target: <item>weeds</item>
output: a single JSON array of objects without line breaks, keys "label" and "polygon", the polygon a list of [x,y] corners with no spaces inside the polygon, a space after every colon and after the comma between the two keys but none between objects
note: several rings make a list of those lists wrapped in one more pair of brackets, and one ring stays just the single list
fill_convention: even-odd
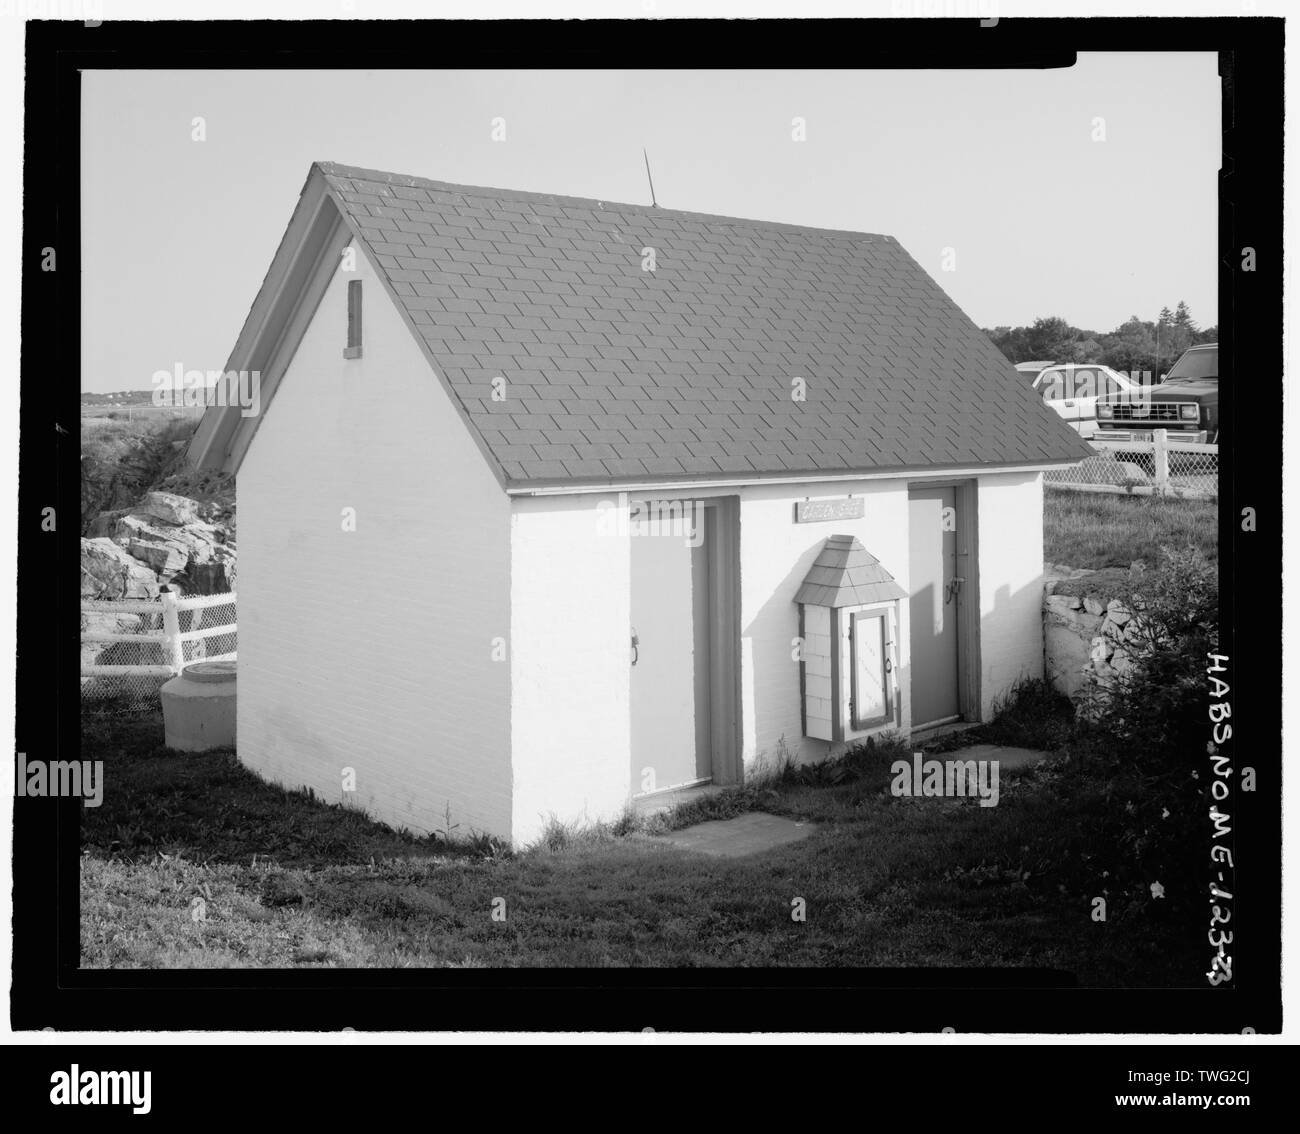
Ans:
[{"label": "weeds", "polygon": [[1136,560],[1156,562],[1161,546],[1199,549],[1210,562],[1217,561],[1218,539],[1218,503],[1214,500],[1198,500],[1153,496],[1132,496],[1052,490],[1044,496],[1044,556],[1048,562],[1066,564],[1078,568],[1127,567]]}]

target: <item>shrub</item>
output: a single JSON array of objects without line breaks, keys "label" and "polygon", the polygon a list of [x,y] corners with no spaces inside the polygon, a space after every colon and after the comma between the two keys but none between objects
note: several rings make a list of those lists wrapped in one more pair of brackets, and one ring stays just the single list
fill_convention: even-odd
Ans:
[{"label": "shrub", "polygon": [[1075,711],[1072,701],[1044,679],[1021,678],[1000,698],[995,701],[993,719],[981,728],[978,740],[1002,745],[1042,749],[1050,752],[1060,749],[1070,741],[1075,732]]},{"label": "shrub", "polygon": [[1121,600],[1131,613],[1135,631],[1124,643],[1131,665],[1095,687],[1089,708],[1091,716],[1124,747],[1126,756],[1154,768],[1172,766],[1203,754],[1205,741],[1205,668],[1207,655],[1218,648],[1218,594],[1216,569],[1197,548],[1161,549],[1156,565],[1135,573]]}]

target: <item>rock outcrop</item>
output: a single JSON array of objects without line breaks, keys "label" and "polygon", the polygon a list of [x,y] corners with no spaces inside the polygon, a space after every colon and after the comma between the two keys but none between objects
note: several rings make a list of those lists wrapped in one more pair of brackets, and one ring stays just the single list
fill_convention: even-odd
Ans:
[{"label": "rock outcrop", "polygon": [[153,491],[132,506],[103,513],[92,520],[82,541],[82,597],[104,598],[156,598],[161,584],[172,585],[187,594],[225,593],[235,589],[237,556],[233,526],[233,509],[215,502],[202,502],[173,493]]},{"label": "rock outcrop", "polygon": [[155,572],[133,557],[123,548],[109,538],[81,538],[81,597],[116,600],[156,598],[159,592],[158,578]]}]

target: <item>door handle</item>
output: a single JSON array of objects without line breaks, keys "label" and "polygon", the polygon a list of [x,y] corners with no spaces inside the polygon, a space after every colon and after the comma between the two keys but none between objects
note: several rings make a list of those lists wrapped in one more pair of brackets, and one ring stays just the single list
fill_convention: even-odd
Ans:
[{"label": "door handle", "polygon": [[1073,408],[1075,404],[1073,400],[1064,400],[1064,406],[1068,408]]},{"label": "door handle", "polygon": [[945,595],[944,606],[950,604],[960,593],[964,578],[960,577],[954,577],[945,587]]},{"label": "door handle", "polygon": [[635,627],[631,627],[631,638],[630,642],[632,654],[631,661],[631,666],[636,666],[639,659],[639,639]]}]

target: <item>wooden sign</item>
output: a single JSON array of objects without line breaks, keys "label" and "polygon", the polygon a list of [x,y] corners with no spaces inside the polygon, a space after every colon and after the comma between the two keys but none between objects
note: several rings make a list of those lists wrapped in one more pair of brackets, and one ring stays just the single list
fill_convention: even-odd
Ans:
[{"label": "wooden sign", "polygon": [[802,523],[861,518],[865,515],[864,497],[850,497],[845,499],[805,500],[796,502],[795,522]]}]

